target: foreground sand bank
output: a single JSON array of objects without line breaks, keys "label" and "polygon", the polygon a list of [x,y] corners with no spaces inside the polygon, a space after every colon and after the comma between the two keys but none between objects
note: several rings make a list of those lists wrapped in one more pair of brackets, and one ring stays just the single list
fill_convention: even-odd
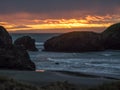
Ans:
[{"label": "foreground sand bank", "polygon": [[104,83],[116,81],[117,81],[119,80],[105,78],[101,77],[103,78],[97,76],[97,77],[89,75],[80,74],[76,76],[77,75],[73,75],[69,73],[66,73],[66,74],[62,72],[55,72],[47,71],[43,72],[29,71],[16,71],[4,70],[0,70],[0,76],[6,76],[14,79],[17,80],[27,83],[31,84],[36,85],[42,86],[51,84],[52,82],[63,81],[61,82],[65,81],[69,81],[68,82],[77,86],[83,87],[88,86],[86,87],[91,87],[103,84]]}]

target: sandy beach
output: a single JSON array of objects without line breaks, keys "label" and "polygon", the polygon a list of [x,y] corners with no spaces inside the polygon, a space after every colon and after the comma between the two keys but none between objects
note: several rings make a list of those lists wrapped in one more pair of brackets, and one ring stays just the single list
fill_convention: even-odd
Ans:
[{"label": "sandy beach", "polygon": [[81,88],[88,87],[94,87],[99,85],[103,85],[101,84],[111,82],[118,81],[117,79],[110,78],[103,76],[99,77],[101,76],[90,75],[86,75],[81,73],[82,74],[78,73],[80,74],[72,73],[72,74],[69,72],[60,72],[44,71],[39,72],[37,71],[18,71],[4,70],[0,70],[0,76],[7,76],[7,77],[15,79],[15,80],[30,84],[39,86],[43,86],[48,85],[55,82],[59,81],[63,82],[66,81],[71,84],[76,85],[78,87],[83,87]]}]

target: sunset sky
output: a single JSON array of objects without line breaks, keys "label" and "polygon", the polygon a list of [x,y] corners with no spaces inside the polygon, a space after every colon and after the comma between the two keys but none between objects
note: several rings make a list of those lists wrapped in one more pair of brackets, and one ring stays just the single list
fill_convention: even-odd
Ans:
[{"label": "sunset sky", "polygon": [[107,27],[114,23],[116,23],[120,22],[120,0],[1,0],[0,7],[0,25],[2,25],[7,28],[8,31],[21,32],[65,32],[75,30],[80,30],[78,31],[87,30],[91,30],[98,31],[98,32],[103,30]]}]

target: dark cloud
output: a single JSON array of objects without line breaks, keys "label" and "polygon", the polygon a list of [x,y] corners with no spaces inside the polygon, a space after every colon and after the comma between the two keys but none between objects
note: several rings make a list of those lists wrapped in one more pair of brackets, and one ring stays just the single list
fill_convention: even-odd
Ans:
[{"label": "dark cloud", "polygon": [[103,15],[101,14],[107,14],[105,13],[109,14],[109,13],[111,14],[118,13],[118,8],[120,8],[120,0],[0,0],[1,1],[0,4],[0,14],[13,13],[21,12],[36,13],[54,14],[55,14],[55,16],[57,12],[59,17],[60,14],[59,13],[70,12],[77,11],[82,13],[80,14],[83,14],[87,12],[90,13],[99,14]]}]

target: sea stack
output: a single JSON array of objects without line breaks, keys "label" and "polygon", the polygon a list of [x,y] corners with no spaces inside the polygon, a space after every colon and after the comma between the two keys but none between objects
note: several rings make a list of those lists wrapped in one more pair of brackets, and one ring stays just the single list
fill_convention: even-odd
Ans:
[{"label": "sea stack", "polygon": [[16,46],[12,44],[12,39],[8,32],[7,31],[3,26],[0,26],[0,42],[1,40],[0,47],[0,69],[4,69],[15,70],[35,70],[35,64],[31,61],[27,51],[22,47],[20,46]]},{"label": "sea stack", "polygon": [[69,33],[63,34],[59,36],[54,37],[46,41],[44,44],[45,51],[50,51],[65,52],[80,52],[93,51],[97,51],[104,50],[104,46],[101,44],[103,44],[101,40],[101,35],[97,33],[92,32],[88,32],[82,31],[83,32],[77,31],[73,32],[71,32]]},{"label": "sea stack", "polygon": [[109,27],[103,32],[102,33],[102,38],[104,42],[104,45],[106,49],[110,49],[114,50],[112,49],[119,50],[120,50],[120,23],[116,23],[118,24],[114,24]]},{"label": "sea stack", "polygon": [[0,46],[7,46],[12,45],[12,38],[7,31],[3,26],[0,26]]},{"label": "sea stack", "polygon": [[22,37],[21,37],[17,39],[14,41],[14,45],[16,45],[23,46],[26,50],[33,51],[38,51],[38,50],[35,45],[35,39],[34,39],[29,36],[24,36]]}]

